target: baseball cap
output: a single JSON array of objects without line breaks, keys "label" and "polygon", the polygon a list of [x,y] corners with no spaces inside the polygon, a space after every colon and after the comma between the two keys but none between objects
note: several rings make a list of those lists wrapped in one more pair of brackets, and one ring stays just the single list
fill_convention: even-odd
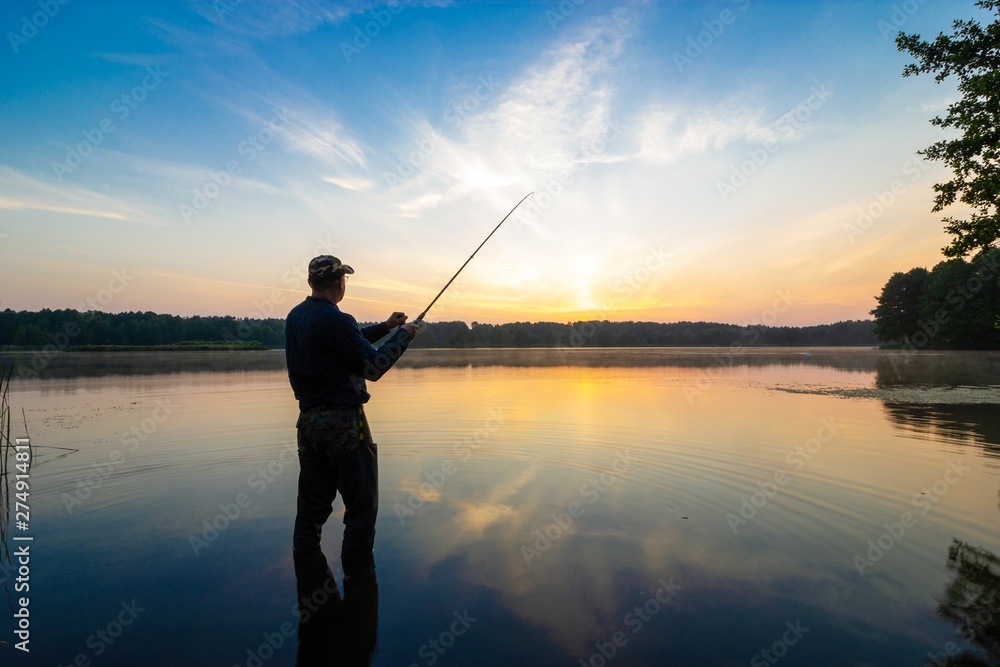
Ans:
[{"label": "baseball cap", "polygon": [[342,263],[338,258],[331,255],[321,255],[312,259],[309,264],[308,273],[310,278],[320,278],[334,275],[338,272],[342,272],[346,274],[354,274],[354,269],[350,266]]}]

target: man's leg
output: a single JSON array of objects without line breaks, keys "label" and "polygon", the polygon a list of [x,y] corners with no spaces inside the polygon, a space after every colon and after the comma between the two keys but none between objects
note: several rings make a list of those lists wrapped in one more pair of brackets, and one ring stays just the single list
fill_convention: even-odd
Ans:
[{"label": "man's leg", "polygon": [[297,510],[293,534],[293,548],[298,551],[302,551],[319,548],[322,527],[332,512],[332,504],[336,494],[335,475],[326,456],[316,451],[315,445],[300,428],[298,434],[298,453],[300,468],[298,483]]},{"label": "man's leg", "polygon": [[339,463],[335,466],[337,485],[345,504],[344,523],[345,527],[342,549],[342,559],[345,575],[364,574],[374,571],[373,550],[378,503],[377,445],[373,441],[363,411],[359,415],[359,444],[341,454]]}]

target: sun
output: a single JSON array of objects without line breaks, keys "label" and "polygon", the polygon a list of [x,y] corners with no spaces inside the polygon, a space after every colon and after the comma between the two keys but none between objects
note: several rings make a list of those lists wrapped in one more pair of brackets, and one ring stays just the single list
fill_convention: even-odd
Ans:
[{"label": "sun", "polygon": [[582,311],[595,310],[599,307],[593,294],[593,290],[598,280],[597,263],[593,255],[585,254],[576,258],[573,274],[575,279],[576,299],[576,308]]}]

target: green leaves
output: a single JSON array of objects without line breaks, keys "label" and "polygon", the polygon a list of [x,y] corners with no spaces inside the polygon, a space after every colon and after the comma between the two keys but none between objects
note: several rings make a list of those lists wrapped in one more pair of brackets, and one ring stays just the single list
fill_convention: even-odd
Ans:
[{"label": "green leaves", "polygon": [[937,83],[956,75],[961,99],[949,105],[946,117],[934,117],[930,123],[941,128],[953,128],[963,133],[960,137],[938,141],[919,153],[929,160],[941,161],[953,171],[954,179],[935,185],[934,213],[959,202],[973,209],[967,219],[945,217],[946,229],[954,239],[943,251],[947,257],[963,257],[973,253],[983,253],[1000,238],[1000,0],[978,0],[977,6],[995,12],[999,18],[985,27],[973,20],[957,20],[953,23],[954,35],[939,34],[933,41],[924,41],[917,35],[898,34],[896,48],[913,56],[917,62],[904,66],[903,77],[934,72]]}]

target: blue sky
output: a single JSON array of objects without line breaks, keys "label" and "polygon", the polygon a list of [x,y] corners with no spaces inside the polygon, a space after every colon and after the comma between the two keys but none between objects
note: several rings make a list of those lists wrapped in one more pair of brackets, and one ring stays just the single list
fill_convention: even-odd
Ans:
[{"label": "blue sky", "polygon": [[864,317],[891,272],[936,264],[947,239],[932,208],[932,185],[948,175],[914,154],[938,138],[928,121],[956,97],[952,86],[900,75],[907,58],[891,40],[899,29],[933,37],[957,18],[984,17],[970,2],[573,2],[387,3],[265,2],[98,2],[8,1],[0,12],[4,38],[0,84],[0,307],[39,309],[94,303],[106,311],[147,310],[180,314],[283,315],[305,294],[304,267],[312,255],[330,251],[355,267],[344,308],[362,319],[382,319],[395,308],[416,315],[504,214],[530,190],[537,193],[490,241],[429,318],[488,322],[586,319],[701,320],[801,325]]}]

